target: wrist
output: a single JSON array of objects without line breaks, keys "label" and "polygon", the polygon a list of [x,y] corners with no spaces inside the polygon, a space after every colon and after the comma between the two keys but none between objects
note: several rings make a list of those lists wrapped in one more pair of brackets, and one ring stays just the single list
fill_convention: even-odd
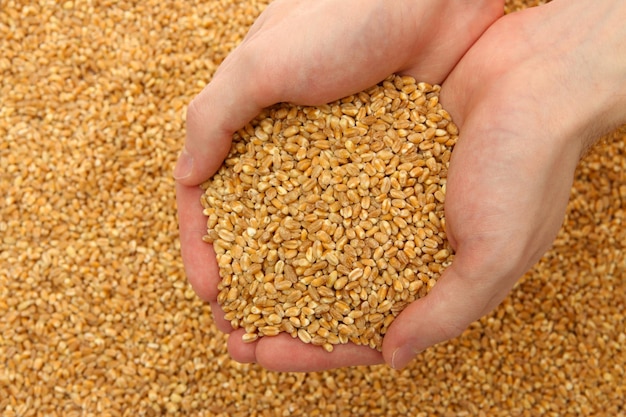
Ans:
[{"label": "wrist", "polygon": [[599,138],[626,123],[626,27],[623,23],[626,18],[626,2],[619,0],[601,0],[594,3],[592,9],[586,1],[556,0],[538,8],[538,13],[545,12],[544,25],[553,27],[551,38],[550,59],[558,65],[556,78],[567,88],[574,88],[569,93],[571,100],[561,111],[570,122],[570,136],[582,141],[583,150],[593,145]]}]

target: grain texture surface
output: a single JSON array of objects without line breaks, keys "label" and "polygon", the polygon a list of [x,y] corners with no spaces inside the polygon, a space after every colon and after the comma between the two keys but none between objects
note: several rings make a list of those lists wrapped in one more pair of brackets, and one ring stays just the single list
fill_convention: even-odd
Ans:
[{"label": "grain texture surface", "polygon": [[[460,338],[426,351],[403,372],[377,366],[305,374],[267,372],[254,365],[240,365],[229,360],[225,350],[226,338],[214,328],[209,309],[197,299],[185,280],[180,256],[171,170],[184,139],[184,107],[205,85],[223,58],[240,40],[267,2],[250,0],[162,1],[57,1],[4,0],[0,8],[0,416],[442,416],[624,416],[625,381],[626,229],[626,129],[594,148],[578,168],[565,223],[553,247],[494,312],[470,327]],[[508,2],[509,12],[525,6],[522,1]]]},{"label": "grain texture surface", "polygon": [[233,328],[245,328],[244,341],[249,342],[282,332],[332,351],[337,344],[353,343],[381,350],[383,337],[395,317],[413,301],[426,295],[453,258],[445,231],[444,205],[448,166],[459,129],[439,101],[440,86],[417,81],[411,77],[392,75],[375,86],[323,106],[309,107],[281,103],[265,110],[249,124],[234,135],[231,150],[220,170],[201,186],[205,189],[201,201],[207,221],[206,241],[213,244],[221,277],[218,300]]}]

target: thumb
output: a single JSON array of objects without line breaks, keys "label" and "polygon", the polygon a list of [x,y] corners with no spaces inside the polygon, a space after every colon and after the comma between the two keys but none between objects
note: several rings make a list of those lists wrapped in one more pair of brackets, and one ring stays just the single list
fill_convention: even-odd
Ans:
[{"label": "thumb", "polygon": [[225,60],[213,79],[188,106],[186,118],[186,140],[173,173],[175,179],[180,183],[187,186],[195,186],[210,178],[221,166],[231,147],[232,135],[260,113],[263,108],[273,104],[276,100],[273,93],[269,87],[257,82],[258,78],[253,73],[257,67],[253,63],[243,62],[242,53],[238,51]]},{"label": "thumb", "polygon": [[444,272],[427,296],[411,303],[392,323],[383,341],[383,356],[388,365],[396,369],[404,368],[414,356],[431,346],[459,336],[471,323],[485,315],[499,304],[510,290],[515,280],[507,279],[494,279],[498,274],[486,265],[473,271],[481,270],[480,275],[466,272],[472,270],[463,266],[468,264],[461,253],[457,253],[453,262]]}]

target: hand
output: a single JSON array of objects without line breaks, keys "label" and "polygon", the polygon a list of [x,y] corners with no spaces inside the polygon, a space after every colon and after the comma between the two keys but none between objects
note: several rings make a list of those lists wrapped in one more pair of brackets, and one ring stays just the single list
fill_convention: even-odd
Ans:
[{"label": "hand", "polygon": [[[213,249],[201,240],[206,231],[206,220],[202,214],[199,184],[209,178],[221,165],[230,148],[232,134],[251,120],[265,107],[278,102],[289,102],[309,105],[326,103],[370,87],[392,73],[406,73],[421,81],[440,83],[486,28],[503,13],[503,0],[485,0],[469,2],[462,0],[398,0],[391,3],[385,0],[321,0],[314,2],[299,0],[282,1],[277,0],[268,7],[255,23],[241,45],[225,59],[211,82],[190,105],[187,114],[187,140],[175,170],[182,256],[189,281],[201,298],[211,303],[217,325],[224,333],[232,331],[216,301],[219,276]],[[305,345],[287,335],[262,338],[253,344],[242,344],[239,329],[229,339],[228,345],[231,356],[241,362],[257,362],[269,369],[292,371],[319,370],[342,366],[382,363],[382,355],[366,346],[339,345],[331,355],[312,345]]]},{"label": "hand", "polygon": [[404,367],[415,354],[432,345],[458,336],[474,321],[487,314],[501,302],[516,282],[550,247],[563,221],[576,166],[582,153],[599,137],[626,122],[626,29],[623,23],[626,16],[626,3],[610,0],[595,2],[592,9],[585,1],[556,0],[549,4],[503,17],[492,26],[470,50],[442,85],[441,102],[450,112],[459,127],[461,135],[454,149],[447,183],[446,212],[447,233],[455,252],[455,258],[428,296],[411,304],[392,324],[384,340],[383,351],[386,362],[397,368]]}]

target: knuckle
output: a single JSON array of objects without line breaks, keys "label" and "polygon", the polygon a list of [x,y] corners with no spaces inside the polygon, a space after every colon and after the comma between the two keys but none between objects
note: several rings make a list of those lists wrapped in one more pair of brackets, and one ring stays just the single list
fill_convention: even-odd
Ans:
[{"label": "knuckle", "polygon": [[200,94],[193,99],[191,101],[188,105],[186,112],[186,121],[189,125],[189,123],[196,123],[200,119],[201,113],[201,106],[200,101],[201,99]]}]

